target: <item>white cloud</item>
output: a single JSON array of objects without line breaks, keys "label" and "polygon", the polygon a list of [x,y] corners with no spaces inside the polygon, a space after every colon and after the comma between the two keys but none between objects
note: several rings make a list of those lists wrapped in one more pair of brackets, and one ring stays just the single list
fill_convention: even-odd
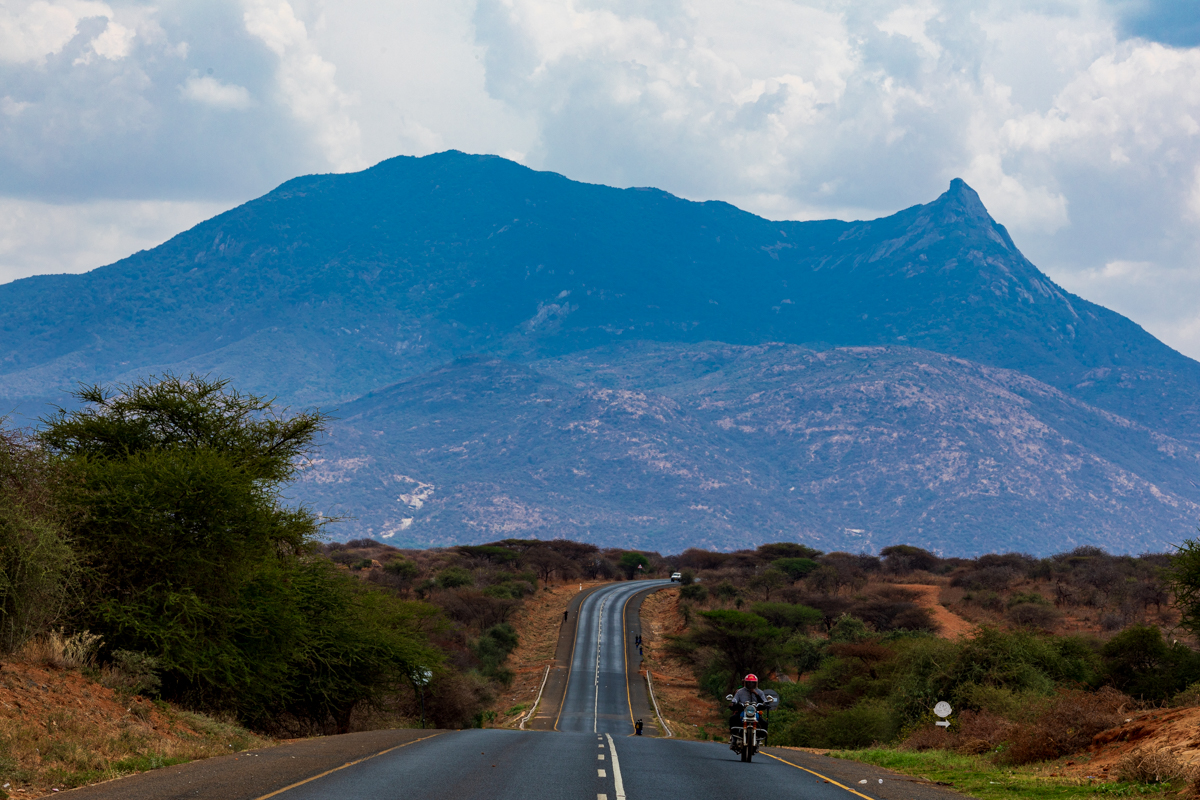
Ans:
[{"label": "white cloud", "polygon": [[[112,18],[114,13],[106,3],[83,0],[67,0],[54,3],[37,0],[19,11],[15,10],[20,4],[0,6],[0,62],[20,63],[37,61],[59,52],[76,35],[80,19],[95,17]],[[107,30],[100,36],[105,39],[99,46],[109,52],[115,52],[121,48],[122,37],[133,34],[120,26],[116,26],[116,30],[110,35]]]},{"label": "white cloud", "polygon": [[[1031,259],[1061,283],[1132,316],[1173,343],[1195,340],[1186,306],[1200,303],[1200,148],[1200,51],[1127,36],[1116,0],[983,0],[968,4],[946,0],[456,0],[340,0],[213,0],[199,4],[172,0],[0,0],[0,195],[74,206],[108,198],[236,202],[261,193],[294,174],[355,168],[397,154],[424,154],[446,148],[519,155],[521,162],[579,179],[622,185],[654,185],[694,199],[720,198],[775,218],[871,217],[931,199],[956,175],[969,181]],[[88,233],[73,257],[47,237],[47,262],[99,263],[115,250]],[[17,262],[32,270],[34,243]],[[1110,264],[1153,265],[1123,272]]]},{"label": "white cloud", "polygon": [[208,75],[202,76],[193,75],[180,87],[182,95],[190,100],[206,105],[221,109],[239,110],[248,108],[253,104],[249,92],[245,87],[225,84]]},{"label": "white cloud", "polygon": [[129,55],[135,35],[135,31],[110,20],[101,34],[92,40],[92,48],[97,55],[112,60],[122,59]]},{"label": "white cloud", "polygon": [[924,2],[910,6],[904,6],[893,11],[875,26],[881,31],[888,34],[905,36],[920,46],[928,56],[937,59],[941,54],[943,48],[927,36],[926,25],[939,13],[930,0],[924,0]]},{"label": "white cloud", "polygon": [[83,272],[160,244],[179,232],[227,209],[229,204],[208,202],[134,201],[108,200],[80,203],[59,204],[0,198],[0,283],[34,274]]},{"label": "white cloud", "polygon": [[362,155],[360,128],[347,111],[353,100],[337,86],[336,67],[322,57],[309,41],[306,27],[286,0],[249,0],[243,18],[248,32],[259,39],[279,58],[278,76],[279,90],[295,117],[312,128],[316,138],[331,166],[340,171],[360,169],[368,165]]}]

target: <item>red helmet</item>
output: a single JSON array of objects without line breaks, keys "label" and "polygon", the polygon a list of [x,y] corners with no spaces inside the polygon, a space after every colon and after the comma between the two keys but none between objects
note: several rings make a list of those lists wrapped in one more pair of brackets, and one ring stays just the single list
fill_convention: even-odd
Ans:
[{"label": "red helmet", "polygon": [[[744,679],[744,683],[748,684],[752,683],[756,685],[758,683],[758,679],[756,675],[752,673],[746,675]],[[749,688],[756,688],[756,686],[753,686]]]}]

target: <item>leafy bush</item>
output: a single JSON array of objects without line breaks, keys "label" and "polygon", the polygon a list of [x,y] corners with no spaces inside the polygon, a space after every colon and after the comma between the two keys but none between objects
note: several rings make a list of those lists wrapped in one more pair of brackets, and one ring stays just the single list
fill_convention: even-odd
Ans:
[{"label": "leafy bush", "polygon": [[786,603],[772,602],[760,602],[751,604],[750,611],[764,618],[773,625],[793,631],[807,631],[810,627],[820,624],[823,619],[823,614],[818,610],[805,606]]},{"label": "leafy bush", "polygon": [[56,486],[61,474],[47,455],[31,441],[14,432],[0,431],[0,653],[19,649],[32,638],[48,634],[78,590],[79,560],[68,542],[66,515],[55,500]]},{"label": "leafy bush", "polygon": [[870,631],[862,620],[844,613],[831,627],[829,633],[829,640],[836,643],[859,642],[866,640],[870,635]]},{"label": "leafy bush", "polygon": [[708,591],[704,586],[697,584],[691,584],[680,587],[680,597],[685,600],[696,602],[700,602],[706,599],[708,595]]},{"label": "leafy bush", "polygon": [[461,587],[472,586],[474,583],[474,579],[468,571],[459,567],[449,567],[438,572],[436,579],[439,586],[446,589],[452,589]]},{"label": "leafy bush", "polygon": [[868,699],[847,708],[821,714],[805,714],[798,717],[795,721],[778,731],[771,731],[772,743],[788,746],[839,748],[846,749],[864,748],[875,744],[893,740],[900,730],[894,713],[883,700]]},{"label": "leafy bush", "polygon": [[513,676],[512,671],[502,668],[509,654],[519,645],[518,635],[509,623],[503,623],[491,627],[473,643],[472,652],[481,664],[481,673],[506,685],[511,683]]},{"label": "leafy bush", "polygon": [[1133,626],[1114,637],[1102,647],[1101,654],[1104,662],[1105,680],[1121,691],[1136,697],[1157,701],[1163,700],[1200,681],[1200,654],[1177,642],[1168,645],[1157,626]]}]

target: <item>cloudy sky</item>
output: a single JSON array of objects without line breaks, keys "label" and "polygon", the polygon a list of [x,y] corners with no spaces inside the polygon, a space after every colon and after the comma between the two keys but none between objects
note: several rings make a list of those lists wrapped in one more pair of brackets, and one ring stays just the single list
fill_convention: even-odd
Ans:
[{"label": "cloudy sky", "polygon": [[0,0],[0,282],[38,273],[89,270],[148,246],[301,173],[358,170],[390,156],[450,149],[495,153],[576,179],[622,186],[654,185],[691,199],[722,199],[773,218],[871,218],[935,198],[956,175],[967,179],[1032,260],[1065,287],[1128,315],[1172,346],[1200,359],[1200,10],[1184,0],[916,0],[338,0],[140,0]]}]

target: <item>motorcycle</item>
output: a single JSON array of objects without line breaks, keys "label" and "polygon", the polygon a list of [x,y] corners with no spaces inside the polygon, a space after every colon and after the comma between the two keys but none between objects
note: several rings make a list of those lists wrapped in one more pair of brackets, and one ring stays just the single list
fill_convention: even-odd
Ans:
[{"label": "motorcycle", "polygon": [[[731,749],[739,753],[742,762],[750,763],[753,756],[765,742],[767,734],[766,730],[760,730],[758,726],[759,712],[772,706],[772,702],[743,702],[740,714],[742,726],[732,728],[731,739]],[[734,695],[727,695],[725,699],[733,703]]]}]

